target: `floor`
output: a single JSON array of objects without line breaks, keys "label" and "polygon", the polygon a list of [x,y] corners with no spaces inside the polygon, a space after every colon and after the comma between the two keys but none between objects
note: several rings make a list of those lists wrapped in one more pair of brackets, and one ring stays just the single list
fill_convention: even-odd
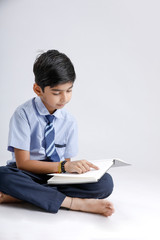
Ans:
[{"label": "floor", "polygon": [[160,200],[160,193],[159,188],[160,178],[157,173],[136,169],[136,166],[116,168],[108,170],[113,177],[115,185],[114,192],[108,199],[113,202],[116,211],[112,216],[108,218],[98,215],[86,213],[63,210],[62,209],[56,214],[47,213],[42,210],[27,203],[15,204],[0,204],[0,239],[5,240],[45,240],[43,239],[50,240],[52,239],[57,240],[65,239],[63,240],[81,240],[79,239],[88,240],[125,240],[160,239],[159,225],[160,221],[160,208],[159,204]]}]

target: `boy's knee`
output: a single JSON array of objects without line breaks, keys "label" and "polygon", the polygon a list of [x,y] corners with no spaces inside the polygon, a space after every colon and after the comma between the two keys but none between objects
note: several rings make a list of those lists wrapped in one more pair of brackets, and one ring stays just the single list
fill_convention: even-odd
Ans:
[{"label": "boy's knee", "polygon": [[102,192],[103,190],[102,197],[100,198],[105,198],[109,196],[109,194],[110,196],[113,190],[114,184],[113,185],[113,180],[110,174],[106,173],[105,173],[103,177],[101,178],[102,186]]}]

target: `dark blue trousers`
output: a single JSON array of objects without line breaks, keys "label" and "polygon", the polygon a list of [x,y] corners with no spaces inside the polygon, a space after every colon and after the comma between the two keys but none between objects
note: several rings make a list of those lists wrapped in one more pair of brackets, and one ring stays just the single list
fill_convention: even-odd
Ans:
[{"label": "dark blue trousers", "polygon": [[0,167],[0,192],[7,194],[21,200],[28,202],[37,206],[49,212],[55,213],[57,212],[66,196],[72,197],[85,198],[89,198],[100,199],[108,197],[112,193],[113,187],[113,181],[111,176],[107,173],[96,183],[81,184],[53,185],[48,185],[47,181],[50,177],[44,174],[36,174],[18,169],[14,163],[9,165]]}]

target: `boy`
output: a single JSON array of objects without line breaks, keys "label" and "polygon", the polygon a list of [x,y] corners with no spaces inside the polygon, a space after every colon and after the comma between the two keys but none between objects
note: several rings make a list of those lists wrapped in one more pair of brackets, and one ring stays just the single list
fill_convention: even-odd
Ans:
[{"label": "boy", "polygon": [[110,195],[113,189],[113,182],[111,176],[107,173],[102,177],[98,183],[83,184],[63,185],[51,186],[47,184],[48,176],[47,174],[55,172],[83,173],[89,171],[91,168],[98,169],[96,166],[85,160],[73,161],[70,159],[77,154],[77,127],[74,118],[63,108],[71,99],[73,84],[76,77],[74,67],[71,61],[66,55],[55,50],[50,50],[40,55],[35,61],[33,69],[35,77],[35,81],[33,89],[37,96],[18,107],[11,118],[10,124],[8,144],[8,150],[12,152],[12,160],[7,162],[7,166],[0,167],[0,203],[26,201],[44,209],[49,212],[56,213],[60,207],[80,211],[96,213],[106,216],[110,216],[114,211],[112,204],[104,199]]}]

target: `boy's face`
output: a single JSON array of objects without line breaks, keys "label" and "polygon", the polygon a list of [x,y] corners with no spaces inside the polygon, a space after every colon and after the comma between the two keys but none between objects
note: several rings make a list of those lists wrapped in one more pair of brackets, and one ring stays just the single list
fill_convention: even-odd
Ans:
[{"label": "boy's face", "polygon": [[64,107],[70,100],[72,96],[72,93],[73,83],[72,83],[69,82],[64,84],[58,85],[52,88],[48,86],[44,88],[44,93],[42,90],[39,86],[35,83],[33,88],[35,93],[40,97],[43,103],[47,109],[50,113],[50,114],[54,114],[53,113],[56,109],[60,109]]}]

